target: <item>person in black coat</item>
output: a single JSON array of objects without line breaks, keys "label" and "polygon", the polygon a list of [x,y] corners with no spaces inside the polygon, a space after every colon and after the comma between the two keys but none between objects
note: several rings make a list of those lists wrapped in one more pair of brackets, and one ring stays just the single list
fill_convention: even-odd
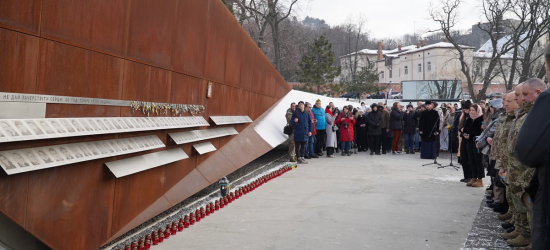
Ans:
[{"label": "person in black coat", "polygon": [[368,124],[367,129],[368,138],[369,146],[371,151],[370,155],[377,154],[375,155],[380,155],[380,141],[381,131],[380,126],[382,122],[382,116],[378,109],[377,103],[371,106],[372,111],[368,114],[367,119]]},{"label": "person in black coat", "polygon": [[472,171],[472,177],[471,181],[467,183],[468,186],[477,187],[483,187],[482,179],[486,176],[485,175],[484,167],[482,163],[482,156],[480,152],[476,146],[476,137],[482,133],[483,112],[481,108],[476,104],[472,104],[470,108],[469,116],[466,120],[463,130],[463,143],[467,143],[467,148],[469,159],[470,166]]},{"label": "person in black coat", "polygon": [[367,151],[368,147],[367,142],[367,124],[368,126],[367,118],[364,114],[363,109],[362,111],[361,109],[357,111],[358,113],[355,126],[357,147],[359,152],[363,151]]},{"label": "person in black coat", "polygon": [[406,110],[403,118],[404,122],[405,147],[406,154],[415,154],[414,149],[414,145],[415,139],[414,141],[415,134],[418,128],[417,116],[416,112],[415,112],[412,104],[408,104],[410,105],[407,105],[407,112]]},{"label": "person in black coat", "polygon": [[439,133],[439,129],[440,119],[438,112],[434,110],[434,104],[430,101],[426,101],[426,110],[422,112],[419,122],[419,129],[422,141],[421,154],[421,159],[435,159],[437,156],[437,147],[436,140]]}]

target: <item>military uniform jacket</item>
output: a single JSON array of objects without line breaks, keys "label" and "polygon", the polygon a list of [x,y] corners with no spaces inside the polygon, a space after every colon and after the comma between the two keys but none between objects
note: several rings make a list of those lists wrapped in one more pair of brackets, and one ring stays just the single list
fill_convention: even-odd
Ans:
[{"label": "military uniform jacket", "polygon": [[519,132],[525,121],[529,112],[533,105],[533,103],[524,103],[524,107],[520,109],[516,110],[516,118],[511,123],[510,130],[508,136],[506,147],[506,157],[509,164],[508,179],[509,182],[514,182],[517,186],[524,187],[528,184],[534,172],[534,169],[522,164],[514,156],[515,146]]},{"label": "military uniform jacket", "polygon": [[491,160],[496,160],[498,165],[495,167],[501,169],[500,165],[503,161],[505,149],[502,147],[506,145],[507,138],[509,131],[511,123],[515,117],[515,113],[502,113],[499,118],[498,121],[493,139],[493,144],[491,148],[491,151],[489,156]]}]

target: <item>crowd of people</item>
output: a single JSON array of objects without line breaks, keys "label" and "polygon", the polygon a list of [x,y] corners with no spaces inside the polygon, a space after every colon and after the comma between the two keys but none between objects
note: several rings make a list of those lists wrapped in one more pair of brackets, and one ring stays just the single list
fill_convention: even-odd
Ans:
[{"label": "crowd of people", "polygon": [[370,155],[393,154],[415,154],[420,151],[422,159],[434,159],[440,151],[447,151],[452,148],[457,149],[458,139],[452,140],[449,131],[455,120],[455,112],[456,104],[444,103],[440,106],[436,102],[428,101],[426,103],[418,102],[416,107],[409,103],[406,108],[396,101],[392,106],[386,106],[382,101],[368,106],[363,102],[360,107],[346,106],[341,108],[335,107],[332,102],[323,108],[319,99],[313,104],[305,102],[292,103],[286,114],[287,123],[294,128],[289,140],[289,154],[291,162],[307,163],[306,159],[317,158],[326,154],[330,158],[335,158],[334,153],[339,153],[343,156],[351,156],[353,148],[353,153],[370,151]]},{"label": "crowd of people", "polygon": [[[550,90],[541,79],[533,78],[518,85],[499,99],[474,103],[469,100],[462,101],[460,105],[447,103],[438,104],[432,101],[420,102],[414,107],[409,103],[405,108],[397,101],[390,107],[381,102],[368,106],[361,102],[361,107],[346,106],[339,109],[332,103],[323,108],[319,99],[313,105],[300,101],[297,105],[292,103],[286,114],[287,123],[294,127],[289,139],[289,155],[292,162],[307,163],[306,159],[317,158],[325,154],[332,159],[340,150],[342,156],[349,156],[353,153],[369,151],[371,156],[389,153],[396,154],[421,152],[421,159],[435,159],[441,151],[456,153],[463,170],[464,178],[460,180],[470,187],[485,187],[483,181],[486,176],[490,176],[491,183],[487,190],[487,205],[499,214],[497,218],[505,222],[501,226],[508,231],[501,235],[509,245],[521,249],[550,249]],[[545,49],[547,78],[550,78],[550,44]]]}]

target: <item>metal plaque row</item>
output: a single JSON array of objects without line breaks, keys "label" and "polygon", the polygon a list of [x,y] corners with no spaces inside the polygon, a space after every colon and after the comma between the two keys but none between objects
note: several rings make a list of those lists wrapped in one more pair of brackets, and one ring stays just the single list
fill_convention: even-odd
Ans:
[{"label": "metal plaque row", "polygon": [[252,121],[249,116],[210,116],[210,119],[217,125],[233,124],[246,123],[252,122]]},{"label": "metal plaque row", "polygon": [[181,128],[205,126],[209,126],[209,123],[201,116],[192,116],[190,117],[99,117],[77,118],[56,118],[34,119],[0,119],[0,142],[20,141],[66,137],[129,132]]},{"label": "metal plaque row", "polygon": [[127,154],[165,147],[162,141],[155,135],[119,139],[96,141],[68,144],[56,145],[43,147],[22,149],[5,151],[0,151],[0,165],[5,172],[9,175],[43,169],[85,161]]},{"label": "metal plaque row", "polygon": [[217,128],[200,130],[196,130],[183,132],[173,133],[169,133],[169,135],[175,143],[179,145],[182,144],[199,141],[226,136],[239,134],[233,127],[223,127],[221,128]]},{"label": "metal plaque row", "polygon": [[129,175],[160,166],[181,160],[189,158],[187,154],[180,148],[168,150],[142,155],[138,156],[116,161],[104,163],[117,178],[123,177]]}]

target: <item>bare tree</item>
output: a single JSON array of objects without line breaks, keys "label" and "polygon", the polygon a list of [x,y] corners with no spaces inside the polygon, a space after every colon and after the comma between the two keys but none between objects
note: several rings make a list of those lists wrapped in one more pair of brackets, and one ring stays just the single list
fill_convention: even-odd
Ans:
[{"label": "bare tree", "polygon": [[478,96],[474,95],[474,88],[470,68],[469,62],[467,58],[466,53],[469,48],[466,48],[457,43],[453,35],[453,30],[458,22],[458,9],[463,1],[461,0],[441,0],[439,5],[435,6],[435,5],[430,6],[429,13],[431,19],[439,23],[440,27],[441,28],[435,31],[441,31],[444,35],[447,41],[452,44],[457,52],[458,59],[460,63],[460,70],[465,76],[469,91],[473,100],[476,102],[482,98],[488,86],[489,85],[484,85]]}]

